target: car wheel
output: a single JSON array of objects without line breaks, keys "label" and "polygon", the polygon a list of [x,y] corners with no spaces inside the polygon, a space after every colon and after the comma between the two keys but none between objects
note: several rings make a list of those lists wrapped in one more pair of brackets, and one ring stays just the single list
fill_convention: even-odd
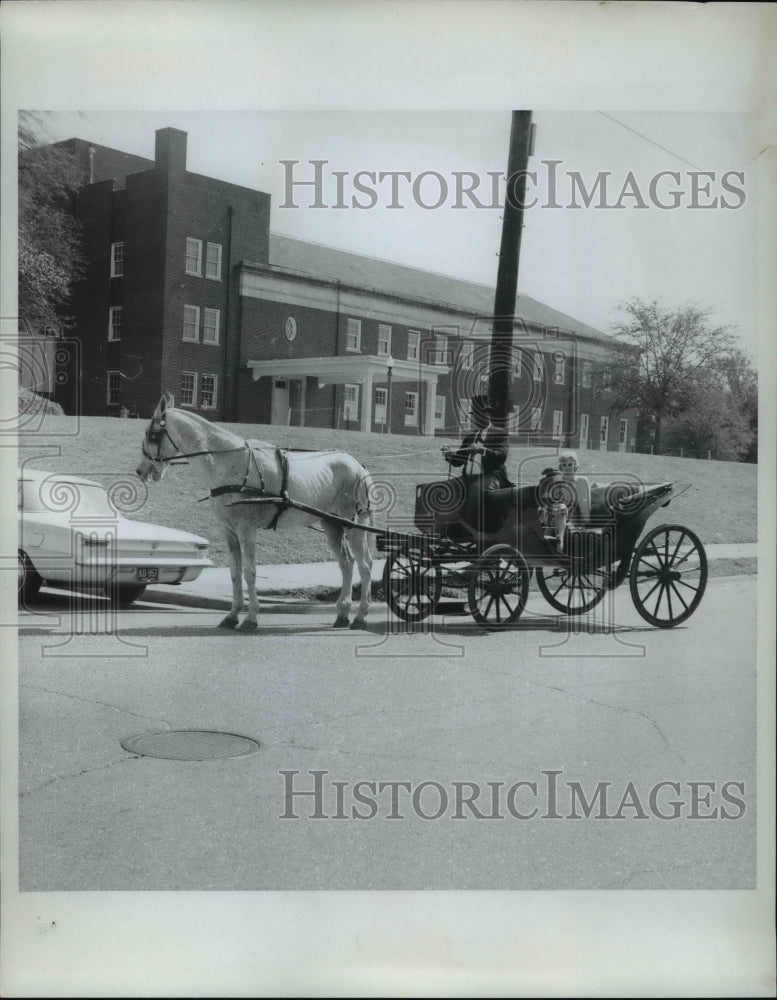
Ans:
[{"label": "car wheel", "polygon": [[117,587],[111,586],[106,589],[107,596],[120,606],[126,606],[138,600],[144,593],[146,589],[146,585],[121,585]]},{"label": "car wheel", "polygon": [[25,552],[19,550],[18,555],[18,598],[21,603],[25,603],[34,598],[38,593],[42,584],[42,578],[35,569]]}]

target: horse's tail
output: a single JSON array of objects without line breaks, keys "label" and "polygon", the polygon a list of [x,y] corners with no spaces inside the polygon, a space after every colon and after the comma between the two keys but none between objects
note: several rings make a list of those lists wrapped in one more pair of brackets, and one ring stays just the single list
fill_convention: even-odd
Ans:
[{"label": "horse's tail", "polygon": [[[375,485],[370,473],[365,467],[361,465],[361,474],[355,490],[355,514],[360,522],[370,527],[374,527],[374,515],[372,510],[371,501]],[[362,532],[367,536],[365,541],[370,557],[374,558],[376,552],[375,543],[375,536],[370,532]]]}]

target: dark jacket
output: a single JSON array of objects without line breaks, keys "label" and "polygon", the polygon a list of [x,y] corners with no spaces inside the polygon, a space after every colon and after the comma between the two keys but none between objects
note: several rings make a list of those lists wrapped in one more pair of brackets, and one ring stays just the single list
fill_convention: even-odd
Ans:
[{"label": "dark jacket", "polygon": [[483,475],[489,475],[496,473],[501,473],[506,481],[506,475],[503,468],[507,457],[509,445],[509,439],[506,429],[490,424],[486,427],[470,433],[465,436],[459,449],[448,454],[447,459],[453,467],[465,467],[471,455],[468,447],[474,444],[482,444],[484,448],[481,458],[481,464]]}]

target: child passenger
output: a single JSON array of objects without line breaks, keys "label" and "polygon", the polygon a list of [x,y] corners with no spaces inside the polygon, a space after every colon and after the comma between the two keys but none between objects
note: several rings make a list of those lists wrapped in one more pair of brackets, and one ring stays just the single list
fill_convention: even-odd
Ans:
[{"label": "child passenger", "polygon": [[589,520],[591,511],[591,483],[587,477],[577,475],[579,464],[575,451],[560,451],[558,462],[559,476],[554,477],[557,483],[565,484],[556,490],[563,498],[552,505],[550,510],[552,527],[545,536],[545,540],[555,545],[559,552],[563,551],[564,539],[569,518],[585,523]]}]

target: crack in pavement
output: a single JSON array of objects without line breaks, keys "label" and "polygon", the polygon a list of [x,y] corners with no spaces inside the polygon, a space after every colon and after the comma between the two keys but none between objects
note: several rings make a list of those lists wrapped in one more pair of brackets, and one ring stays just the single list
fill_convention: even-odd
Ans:
[{"label": "crack in pavement", "polygon": [[673,748],[669,740],[653,718],[640,710],[603,702],[593,698],[584,697],[573,693],[557,685],[546,684],[525,678],[527,684],[561,693],[582,703],[594,705],[607,709],[640,716],[652,726],[661,738],[667,750],[686,766],[688,762]]},{"label": "crack in pavement", "polygon": [[54,783],[81,776],[94,771],[106,770],[116,765],[130,761],[139,759],[139,755],[135,754],[97,766],[86,768],[76,772],[72,772],[55,776],[38,785],[19,793],[19,799],[26,798],[35,793]]},{"label": "crack in pavement", "polygon": [[29,688],[65,698],[68,698],[89,704],[101,705],[117,712],[141,719],[146,720],[161,722],[168,728],[172,728],[172,723],[160,717],[145,715],[118,706],[111,703],[92,698],[85,698],[66,692],[49,689],[45,687],[27,682],[23,682],[18,686]]}]

